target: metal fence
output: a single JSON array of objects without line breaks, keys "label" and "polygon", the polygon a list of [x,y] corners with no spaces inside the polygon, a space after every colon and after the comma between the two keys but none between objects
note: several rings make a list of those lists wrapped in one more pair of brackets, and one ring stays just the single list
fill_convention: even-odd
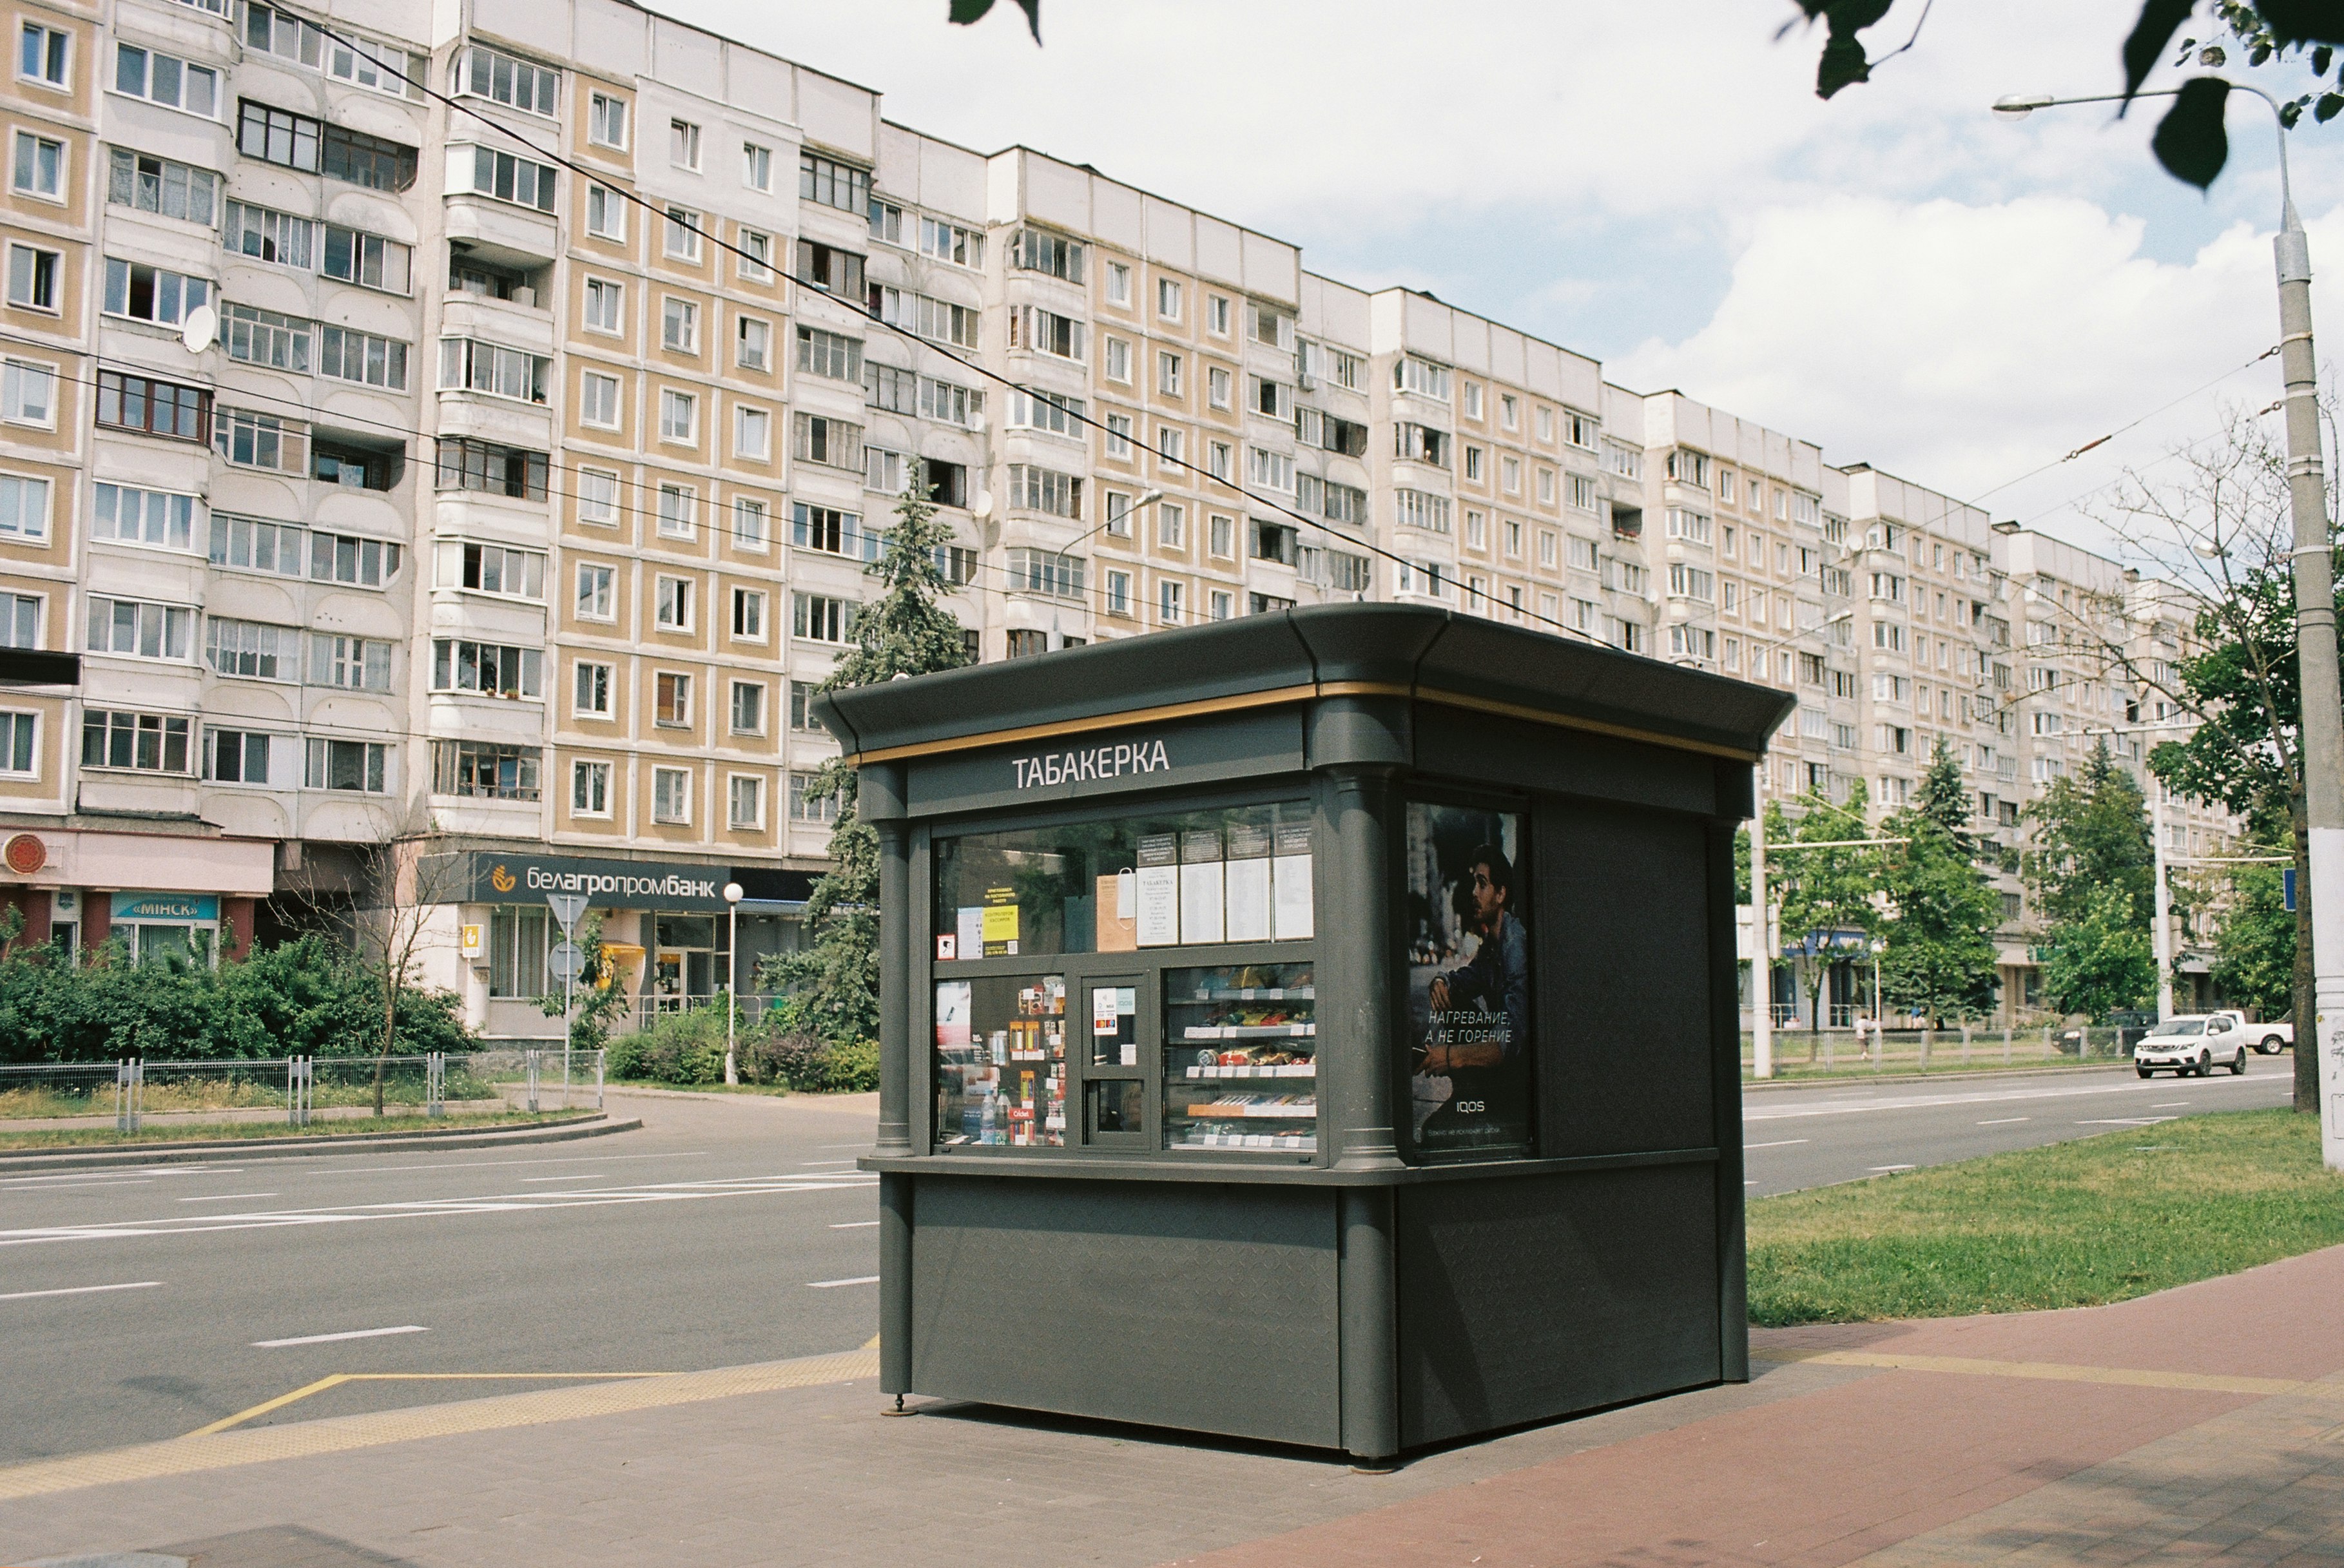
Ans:
[{"label": "metal fence", "polygon": [[110,1114],[119,1131],[137,1131],[144,1121],[283,1121],[291,1126],[375,1114],[441,1117],[455,1109],[501,1109],[515,1103],[532,1110],[602,1105],[603,1052],[556,1049],[387,1057],[308,1057],[179,1062],[129,1057],[105,1063],[53,1063],[0,1066],[0,1128],[94,1126]]},{"label": "metal fence", "polygon": [[[627,1017],[623,1032],[638,1032],[662,1017],[700,1011],[722,1011],[725,997],[722,993],[703,996],[652,996],[639,997]],[[741,1028],[745,1030],[760,1023],[769,1011],[778,1008],[785,999],[785,993],[749,993],[737,997]]]},{"label": "metal fence", "polygon": [[[1778,1029],[1773,1037],[1773,1065],[1775,1077],[1865,1072],[1935,1072],[2010,1066],[2104,1065],[2130,1058],[2120,1028],[2107,1026],[2075,1027],[2046,1024],[2009,1028],[1979,1025],[1942,1028]],[[1752,1037],[1746,1030],[1741,1037],[1745,1072],[1755,1060]]]}]

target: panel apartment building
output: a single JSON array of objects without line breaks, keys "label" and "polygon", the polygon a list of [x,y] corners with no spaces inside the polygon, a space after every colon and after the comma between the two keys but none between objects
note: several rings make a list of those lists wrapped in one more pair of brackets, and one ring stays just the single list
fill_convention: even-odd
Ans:
[{"label": "panel apartment building", "polygon": [[[492,1036],[548,1035],[545,892],[590,886],[647,1006],[702,996],[786,945],[830,828],[806,785],[834,748],[807,700],[846,642],[895,498],[918,481],[946,509],[951,607],[983,660],[1349,597],[1440,603],[1778,685],[1801,700],[1762,774],[1766,792],[1904,798],[1942,736],[1977,778],[1980,815],[2004,829],[2081,729],[2013,731],[2044,703],[2129,700],[2063,674],[2030,711],[2037,653],[2006,591],[2128,594],[2079,551],[1990,530],[1984,514],[1684,397],[1611,385],[1595,360],[1408,289],[1363,290],[1308,271],[1297,247],[1025,148],[976,154],[884,119],[877,94],[617,0],[402,0],[302,11],[257,0],[11,0],[5,302],[0,306],[0,633],[18,675],[0,701],[0,887],[32,936],[225,956],[331,907],[395,897],[430,907],[429,974]],[[720,889],[747,889],[735,956]]]}]

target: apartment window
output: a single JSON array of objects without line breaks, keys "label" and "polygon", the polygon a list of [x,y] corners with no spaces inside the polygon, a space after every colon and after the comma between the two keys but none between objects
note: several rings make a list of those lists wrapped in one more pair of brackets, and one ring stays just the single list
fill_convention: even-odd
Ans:
[{"label": "apartment window", "polygon": [[766,596],[763,591],[736,587],[731,592],[731,635],[736,640],[763,642],[765,637],[764,626]]},{"label": "apartment window", "polygon": [[185,607],[92,595],[87,600],[86,638],[85,647],[90,652],[150,659],[184,661],[190,658],[194,610]]},{"label": "apartment window", "polygon": [[1159,352],[1157,382],[1159,394],[1175,398],[1183,395],[1183,357],[1177,353]]},{"label": "apartment window", "polygon": [[736,362],[743,369],[763,372],[771,368],[770,345],[772,324],[759,318],[742,316],[736,321]]},{"label": "apartment window", "polygon": [[65,150],[63,142],[19,130],[15,133],[13,186],[17,192],[62,201]]},{"label": "apartment window", "polygon": [[860,299],[865,295],[865,258],[854,252],[805,238],[796,241],[796,280],[817,288],[849,299]]},{"label": "apartment window", "polygon": [[1157,446],[1159,457],[1165,465],[1177,468],[1183,465],[1185,455],[1185,432],[1177,427],[1160,424],[1157,433]]},{"label": "apartment window", "polygon": [[1479,481],[1484,479],[1485,455],[1484,448],[1469,444],[1463,448],[1464,456],[1463,477],[1469,481]]},{"label": "apartment window", "polygon": [[739,228],[737,231],[737,276],[745,280],[768,283],[773,278],[773,240],[772,236],[760,230]]},{"label": "apartment window", "polygon": [[765,549],[768,538],[768,508],[765,501],[746,497],[735,497],[732,507],[733,524],[732,536],[736,548],[761,552]]},{"label": "apartment window", "polygon": [[1704,602],[1711,602],[1714,596],[1714,578],[1710,572],[1679,562],[1672,562],[1669,567],[1669,592],[1671,596],[1694,599]]},{"label": "apartment window", "polygon": [[[198,499],[192,494],[146,490],[101,481],[93,486],[91,531],[94,538],[187,551],[195,549],[194,531]],[[40,484],[45,511],[46,481],[15,481],[17,484]]]},{"label": "apartment window", "polygon": [[696,355],[698,349],[699,326],[699,307],[693,302],[669,297],[662,300],[662,346],[672,351]]},{"label": "apartment window", "polygon": [[1250,446],[1247,449],[1248,481],[1258,486],[1290,492],[1296,490],[1298,481],[1292,454]]},{"label": "apartment window", "polygon": [[701,151],[702,131],[698,125],[679,118],[671,120],[670,159],[672,167],[695,172],[701,168]]},{"label": "apartment window", "polygon": [[404,296],[409,291],[412,248],[402,243],[329,223],[324,227],[325,240],[321,270],[324,276],[370,288]]},{"label": "apartment window", "polygon": [[544,453],[466,438],[442,438],[436,443],[438,489],[475,491],[531,501],[544,501],[548,495],[549,457]]},{"label": "apartment window", "polygon": [[461,70],[460,89],[531,114],[550,117],[555,115],[559,73],[548,67],[527,62],[477,44],[460,55]]},{"label": "apartment window", "polygon": [[692,581],[685,578],[661,576],[655,579],[655,622],[659,630],[680,632],[690,632],[692,624]]},{"label": "apartment window", "polygon": [[793,771],[789,775],[789,814],[793,821],[820,824],[834,823],[839,808],[839,799],[835,789],[826,793],[821,792],[818,774]]},{"label": "apartment window", "polygon": [[213,782],[266,785],[269,781],[270,734],[207,726],[204,740],[203,777]]},{"label": "apartment window", "polygon": [[860,516],[852,511],[799,502],[793,505],[793,545],[799,548],[864,561],[876,560],[879,540],[864,531]]},{"label": "apartment window", "polygon": [[600,278],[588,278],[584,285],[582,319],[584,328],[589,330],[615,335],[621,333],[623,299],[623,285],[616,281]]},{"label": "apartment window", "polygon": [[598,146],[622,150],[627,147],[628,105],[625,100],[597,91],[591,95],[588,123],[590,142]]},{"label": "apartment window", "polygon": [[[99,370],[96,420],[100,425],[200,442],[208,435],[210,393],[205,389],[103,369]],[[6,396],[6,416],[27,422],[49,422],[51,404],[48,394],[55,373],[45,367],[22,366],[25,397]],[[22,362],[9,359],[7,369],[16,372]],[[34,417],[35,380],[39,414]]]},{"label": "apartment window", "polygon": [[1131,268],[1125,263],[1110,261],[1106,265],[1106,299],[1110,304],[1127,307],[1131,302]]},{"label": "apartment window", "polygon": [[1394,491],[1395,521],[1399,526],[1413,527],[1444,534],[1450,531],[1450,502],[1448,497],[1403,488]]},{"label": "apartment window", "polygon": [[1010,464],[1008,506],[1079,521],[1082,516],[1082,479],[1035,465]]},{"label": "apartment window", "polygon": [[1709,544],[1713,539],[1713,519],[1706,514],[1682,509],[1672,508],[1667,510],[1665,520],[1665,533],[1668,538],[1700,544]]},{"label": "apartment window", "polygon": [[1158,546],[1176,550],[1185,548],[1185,510],[1180,504],[1160,501],[1156,508]]},{"label": "apartment window", "polygon": [[618,516],[619,476],[614,472],[591,469],[580,469],[575,473],[579,519],[581,523],[607,526],[615,525]]},{"label": "apartment window", "polygon": [[107,314],[172,326],[183,322],[187,312],[209,303],[211,296],[210,281],[142,264],[109,258],[106,261],[103,309]]},{"label": "apartment window", "polygon": [[575,664],[573,673],[573,711],[577,715],[606,718],[611,715],[614,667],[607,663],[580,661]]},{"label": "apartment window", "polygon": [[1132,574],[1126,571],[1111,570],[1106,573],[1104,612],[1111,616],[1128,618],[1132,612]]},{"label": "apartment window", "polygon": [[[209,226],[215,218],[220,177],[217,172],[116,147],[110,152],[108,202],[167,217]],[[306,257],[298,265],[308,265]]]},{"label": "apartment window", "polygon": [[685,727],[689,725],[692,678],[689,674],[672,672],[658,672],[654,680],[654,723],[665,727]]},{"label": "apartment window", "polygon": [[864,214],[870,199],[871,174],[866,170],[810,152],[801,152],[800,197],[849,213]]},{"label": "apartment window", "polygon": [[69,86],[69,33],[32,22],[23,23],[20,35],[19,77],[62,89]]},{"label": "apartment window", "polygon": [[328,378],[403,392],[408,386],[408,346],[405,342],[329,324],[318,327],[318,373]]},{"label": "apartment window", "polygon": [[446,541],[439,545],[440,585],[497,595],[539,601],[544,598],[543,576],[547,558],[542,552],[490,545]]},{"label": "apartment window", "polygon": [[[540,799],[541,752],[536,748],[484,742],[443,740],[433,742],[433,793],[470,797],[531,801]],[[527,922],[541,934],[542,923]],[[524,915],[541,915],[542,911],[523,911]]]},{"label": "apartment window", "polygon": [[653,795],[652,814],[655,822],[672,824],[687,824],[691,820],[692,771],[683,768],[654,767],[653,772]]},{"label": "apartment window", "polygon": [[757,830],[763,826],[763,779],[757,775],[734,774],[728,776],[728,825],[734,830]]},{"label": "apartment window", "polygon": [[619,406],[621,384],[616,377],[592,371],[584,371],[581,379],[580,420],[585,425],[613,430],[619,429],[621,421]]},{"label": "apartment window", "polygon": [[12,306],[54,313],[59,309],[59,285],[62,254],[13,242],[8,248],[7,270],[7,301]]},{"label": "apartment window", "polygon": [[1007,551],[1006,590],[1010,592],[1029,593],[1066,600],[1079,600],[1085,592],[1086,579],[1086,562],[1081,557],[1027,547],[1014,547]]},{"label": "apartment window", "polygon": [[1085,405],[1083,400],[1055,394],[1015,389],[1009,395],[1007,424],[1013,428],[1026,429],[1080,438]]},{"label": "apartment window", "polygon": [[627,232],[627,203],[621,192],[598,185],[591,185],[587,193],[586,227],[590,236],[617,242],[624,242]]},{"label": "apartment window", "polygon": [[0,647],[28,649],[40,647],[39,628],[43,601],[40,596],[0,592]]},{"label": "apartment window", "polygon": [[1207,329],[1216,335],[1225,337],[1229,335],[1231,329],[1231,303],[1228,298],[1216,295],[1208,298],[1207,309]]},{"label": "apartment window", "polygon": [[764,410],[742,407],[735,410],[735,456],[740,460],[763,462],[770,460],[772,414]]},{"label": "apartment window", "polygon": [[190,720],[185,717],[130,712],[85,709],[81,763],[84,766],[184,774],[189,772]]},{"label": "apartment window", "polygon": [[744,681],[733,681],[731,685],[729,722],[731,733],[738,734],[762,734],[764,727],[764,699],[766,689],[763,683]]},{"label": "apartment window", "polygon": [[[1032,228],[1022,230],[1013,237],[1010,258],[1011,265],[1017,269],[1040,272],[1077,284],[1082,283],[1085,247],[1079,242]],[[1120,264],[1110,264],[1110,288],[1112,298],[1113,277]],[[1127,292],[1116,302],[1127,303],[1127,269],[1124,269]]]},{"label": "apartment window", "polygon": [[571,807],[573,815],[592,816],[610,815],[609,800],[611,764],[603,761],[574,760],[571,765]]},{"label": "apartment window", "polygon": [[[268,522],[213,512],[209,524],[208,558],[213,565],[295,578],[302,577],[308,554],[308,531],[298,525]],[[118,530],[123,526],[117,515],[112,525]],[[189,497],[191,512],[196,500]]]},{"label": "apartment window", "polygon": [[300,632],[294,628],[212,616],[207,618],[205,660],[216,673],[223,676],[292,681],[299,679]]},{"label": "apartment window", "polygon": [[[496,199],[549,213],[555,209],[555,170],[553,167],[485,147],[474,147],[471,163],[471,191]],[[329,142],[335,128],[328,127]]]},{"label": "apartment window", "polygon": [[657,501],[657,531],[662,537],[688,540],[696,537],[697,491],[694,487],[672,482],[662,482],[659,488]]},{"label": "apartment window", "polygon": [[854,634],[857,607],[854,602],[834,597],[800,592],[793,594],[793,635],[803,640],[835,643],[850,641]]},{"label": "apartment window", "polygon": [[389,691],[390,683],[391,644],[385,642],[316,632],[311,636],[308,684],[353,690]]},{"label": "apartment window", "polygon": [[117,43],[114,91],[207,118],[217,118],[219,109],[219,76],[215,69],[126,43]]},{"label": "apartment window", "polygon": [[1107,412],[1105,416],[1104,454],[1107,459],[1127,459],[1130,458],[1134,423],[1130,416]]},{"label": "apartment window", "polygon": [[666,208],[662,230],[663,252],[668,257],[696,265],[701,260],[703,234],[703,219],[699,213],[679,206],[671,205]]},{"label": "apartment window", "polygon": [[981,411],[983,400],[981,392],[951,383],[924,377],[919,379],[919,411],[922,417],[965,427],[970,424],[972,415]]},{"label": "apartment window", "polygon": [[922,217],[919,228],[919,248],[924,254],[950,264],[974,269],[983,268],[985,238],[981,233],[936,219]]},{"label": "apartment window", "polygon": [[862,344],[859,339],[802,325],[797,328],[797,369],[802,372],[838,380],[859,382],[863,380]]},{"label": "apartment window", "polygon": [[436,639],[433,643],[433,690],[535,700],[541,697],[541,650],[452,639]]},{"label": "apartment window", "polygon": [[1394,387],[1396,390],[1424,397],[1445,403],[1450,399],[1450,372],[1448,368],[1409,356],[1404,356],[1394,362]]},{"label": "apartment window", "polygon": [[551,357],[470,339],[448,338],[440,340],[441,364],[440,386],[442,390],[467,390],[537,404],[546,403],[552,360]]},{"label": "apartment window", "polygon": [[862,427],[829,417],[799,412],[793,416],[794,456],[801,461],[860,471],[862,468]]},{"label": "apartment window", "polygon": [[672,389],[663,389],[661,396],[661,440],[687,444],[696,444],[696,420],[697,400],[695,395]]},{"label": "apartment window", "polygon": [[577,567],[576,579],[575,612],[579,619],[608,622],[615,620],[615,571],[610,565],[581,562]]}]

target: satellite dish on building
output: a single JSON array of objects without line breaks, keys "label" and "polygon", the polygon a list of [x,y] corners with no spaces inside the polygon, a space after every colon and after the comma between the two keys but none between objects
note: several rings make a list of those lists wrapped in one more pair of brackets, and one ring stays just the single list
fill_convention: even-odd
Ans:
[{"label": "satellite dish on building", "polygon": [[199,306],[187,313],[181,334],[184,346],[191,352],[200,354],[213,345],[217,338],[217,314],[210,306]]},{"label": "satellite dish on building", "polygon": [[970,510],[974,517],[979,521],[988,520],[993,512],[994,505],[993,499],[989,492],[980,491],[973,498]]}]

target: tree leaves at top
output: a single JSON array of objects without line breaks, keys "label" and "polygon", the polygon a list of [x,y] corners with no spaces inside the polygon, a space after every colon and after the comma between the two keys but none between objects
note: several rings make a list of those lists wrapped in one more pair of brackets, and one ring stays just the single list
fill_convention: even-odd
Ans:
[{"label": "tree leaves at top", "polygon": [[2021,854],[2020,869],[2044,925],[2054,929],[2085,919],[2096,890],[2114,887],[2124,895],[2144,929],[2153,908],[2155,856],[2142,791],[2128,773],[2114,764],[2105,739],[2096,745],[2078,775],[2056,777],[2028,812],[2027,848]]},{"label": "tree leaves at top", "polygon": [[2182,83],[2171,107],[2160,121],[2150,140],[2153,152],[2169,174],[2203,190],[2209,187],[2227,162],[2228,148],[2224,119],[2230,85],[2219,77],[2198,76]]},{"label": "tree leaves at top", "polygon": [[1975,843],[1968,831],[1969,794],[1951,750],[1940,740],[1915,804],[1884,819],[1883,836],[1904,837],[1910,842],[1888,854],[1880,881],[1893,912],[1884,926],[1886,949],[1880,960],[1883,988],[1888,999],[1915,1013],[1938,1021],[1982,1016],[1994,1005],[1997,954],[1993,934],[2002,919],[1998,896],[1975,863]]},{"label": "tree leaves at top", "polygon": [[1770,845],[1824,845],[1846,846],[1792,850],[1769,862],[1770,899],[1778,908],[1777,921],[1783,944],[1811,950],[1820,961],[1808,966],[1811,1026],[1820,1029],[1824,1013],[1822,1002],[1834,958],[1854,957],[1864,950],[1880,923],[1875,905],[1880,854],[1878,848],[1846,844],[1872,836],[1865,821],[1868,800],[1864,782],[1854,781],[1845,804],[1834,804],[1818,793],[1793,802],[1800,814],[1794,820],[1776,803],[1767,804],[1766,829]]},{"label": "tree leaves at top", "polygon": [[2195,0],[2147,0],[2120,52],[2125,70],[2124,102],[2119,111],[2121,116],[2163,56],[2168,42],[2195,9]]},{"label": "tree leaves at top", "polygon": [[[815,882],[805,909],[803,926],[812,938],[808,947],[763,960],[757,973],[760,986],[792,991],[808,1029],[835,1045],[875,1038],[878,1029],[879,845],[876,834],[856,813],[856,774],[843,759],[826,763],[805,791],[808,804],[837,800],[837,814],[829,848],[833,868]],[[878,596],[863,606],[854,628],[855,644],[816,690],[828,692],[960,667],[970,662],[959,624],[939,602],[947,590],[937,555],[951,540],[950,527],[937,519],[935,504],[917,492],[917,480],[900,501],[879,557],[865,571],[882,585]]]},{"label": "tree leaves at top", "polygon": [[[968,25],[981,19],[991,11],[995,0],[950,0],[949,20],[955,25]],[[1039,20],[1040,0],[1015,0],[1026,14],[1036,44],[1040,45]]]}]

